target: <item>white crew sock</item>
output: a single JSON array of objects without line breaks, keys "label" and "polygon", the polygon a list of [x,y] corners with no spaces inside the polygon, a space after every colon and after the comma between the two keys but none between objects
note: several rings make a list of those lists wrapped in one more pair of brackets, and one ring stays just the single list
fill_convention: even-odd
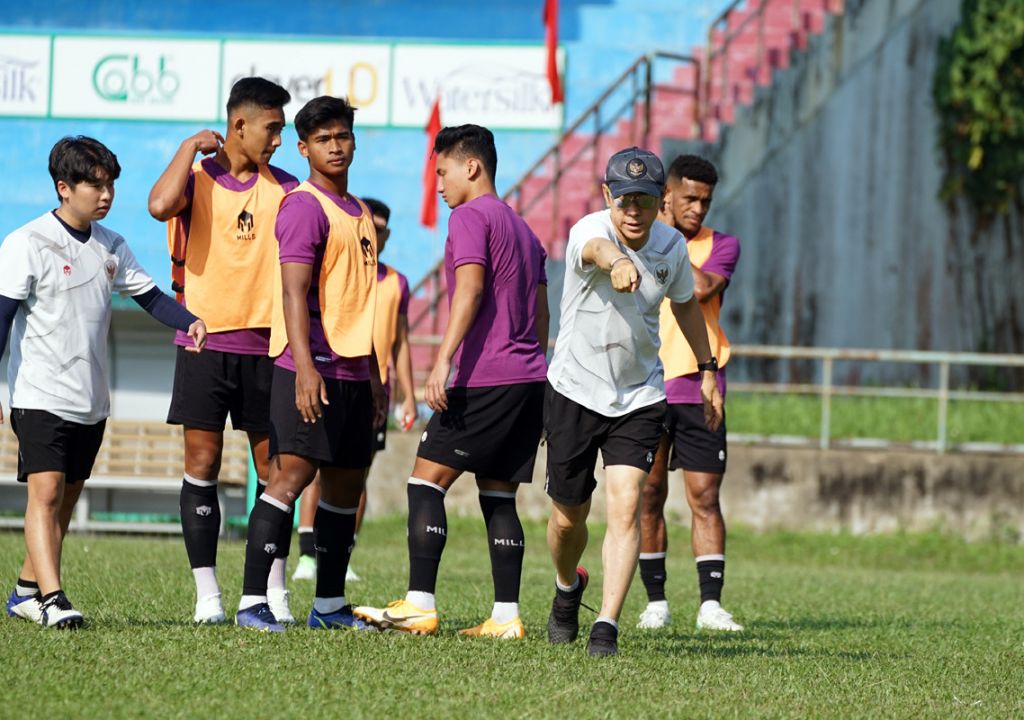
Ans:
[{"label": "white crew sock", "polygon": [[268,590],[286,590],[286,568],[287,558],[274,558],[268,578],[267,587]]},{"label": "white crew sock", "polygon": [[495,623],[500,624],[508,623],[519,616],[519,602],[495,602],[493,606],[491,618]]},{"label": "white crew sock", "polygon": [[216,574],[216,568],[213,566],[209,567],[193,568],[192,570],[196,586],[196,593],[197,599],[202,599],[206,597],[220,593],[219,585]]},{"label": "white crew sock", "polygon": [[258,605],[267,603],[266,595],[243,595],[239,602],[239,609],[242,610]]},{"label": "white crew sock", "polygon": [[431,593],[419,591],[408,591],[405,600],[418,608],[425,610],[436,610],[435,599],[435,595]]}]

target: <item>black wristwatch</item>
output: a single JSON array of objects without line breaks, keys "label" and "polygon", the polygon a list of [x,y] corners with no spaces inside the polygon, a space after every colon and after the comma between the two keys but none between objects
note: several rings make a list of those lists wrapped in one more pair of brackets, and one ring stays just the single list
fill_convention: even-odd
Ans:
[{"label": "black wristwatch", "polygon": [[698,372],[703,372],[708,371],[715,372],[719,369],[718,362],[716,357],[712,356],[710,360],[706,362],[701,363],[697,363]]}]

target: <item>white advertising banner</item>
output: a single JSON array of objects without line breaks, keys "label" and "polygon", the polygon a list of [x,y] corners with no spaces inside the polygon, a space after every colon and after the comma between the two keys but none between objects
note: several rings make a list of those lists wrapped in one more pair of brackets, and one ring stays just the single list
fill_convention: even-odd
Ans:
[{"label": "white advertising banner", "polygon": [[50,36],[0,35],[0,116],[46,116],[49,93],[50,59]]},{"label": "white advertising banner", "polygon": [[[347,97],[357,107],[356,126],[424,128],[435,98],[440,97],[443,124],[477,123],[496,129],[557,130],[562,122],[562,106],[551,104],[544,46],[435,44],[259,39],[191,39],[117,36],[0,34],[0,115],[78,118],[180,121],[211,123],[225,121],[225,106],[232,84],[242,77],[261,76],[282,84],[293,97],[285,112],[289,122],[303,104],[320,95]],[[564,50],[559,50],[559,66],[564,65]]]},{"label": "white advertising banner", "polygon": [[[260,76],[278,83],[289,91],[293,100],[285,109],[287,120],[291,122],[296,112],[309,100],[322,95],[345,97],[357,108],[356,126],[384,126],[388,124],[389,110],[390,46],[385,44],[351,44],[316,42],[290,42],[225,40],[222,76],[222,95],[225,104],[231,87],[241,77]],[[219,107],[220,119],[225,119],[225,107]]]},{"label": "white advertising banner", "polygon": [[54,38],[52,98],[51,112],[53,117],[117,118],[147,120],[189,120],[208,121],[218,116],[220,80],[219,67],[220,40],[67,36]]},{"label": "white advertising banner", "polygon": [[551,104],[550,88],[546,75],[546,55],[544,46],[440,45],[410,45],[395,46],[393,61],[392,108],[391,124],[400,127],[425,127],[435,97],[440,96],[441,118],[444,125],[474,123],[496,129],[557,129],[561,122],[561,107]]}]

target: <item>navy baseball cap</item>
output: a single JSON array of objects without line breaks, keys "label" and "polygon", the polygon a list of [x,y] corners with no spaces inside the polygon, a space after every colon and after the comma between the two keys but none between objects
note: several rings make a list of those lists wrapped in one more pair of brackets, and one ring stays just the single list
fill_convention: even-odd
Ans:
[{"label": "navy baseball cap", "polygon": [[664,168],[659,158],[651,152],[634,146],[617,152],[609,159],[604,177],[613,198],[629,193],[641,193],[658,197],[662,195],[665,182]]}]

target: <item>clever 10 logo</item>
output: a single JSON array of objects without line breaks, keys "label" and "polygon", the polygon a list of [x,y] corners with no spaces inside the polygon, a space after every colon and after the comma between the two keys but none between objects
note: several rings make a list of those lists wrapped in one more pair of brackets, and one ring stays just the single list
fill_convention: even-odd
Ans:
[{"label": "clever 10 logo", "polygon": [[137,54],[124,54],[116,53],[104,56],[95,65],[92,75],[92,86],[97,95],[104,100],[117,103],[168,104],[172,102],[180,87],[181,82],[178,74],[168,68],[168,57],[161,54],[156,59],[144,58]]}]

